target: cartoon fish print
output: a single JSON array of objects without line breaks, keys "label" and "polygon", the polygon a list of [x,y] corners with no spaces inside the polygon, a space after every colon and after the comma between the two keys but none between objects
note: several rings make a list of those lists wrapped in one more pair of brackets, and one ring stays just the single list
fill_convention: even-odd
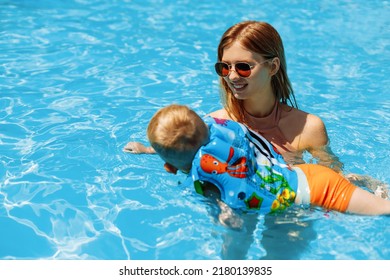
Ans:
[{"label": "cartoon fish print", "polygon": [[229,156],[227,162],[223,162],[219,160],[210,154],[206,154],[202,155],[200,162],[200,166],[202,169],[204,171],[211,174],[222,174],[227,172],[230,176],[238,178],[246,178],[248,170],[246,157],[242,157],[240,158],[232,164],[227,163],[232,158],[235,150],[231,147]]}]

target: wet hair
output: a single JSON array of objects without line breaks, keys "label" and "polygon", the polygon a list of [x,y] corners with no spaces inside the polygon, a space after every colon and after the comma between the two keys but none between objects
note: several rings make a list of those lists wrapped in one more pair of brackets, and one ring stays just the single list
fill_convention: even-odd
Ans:
[{"label": "wet hair", "polygon": [[[271,86],[277,100],[284,104],[288,104],[293,107],[297,108],[297,104],[294,96],[293,89],[287,74],[287,68],[283,44],[281,38],[276,29],[266,22],[252,21],[245,21],[234,25],[227,30],[223,35],[218,46],[218,61],[222,60],[224,49],[232,45],[233,43],[238,42],[245,48],[262,56],[267,60],[278,57],[280,61],[280,66],[278,71],[271,79]],[[230,117],[240,122],[244,122],[244,114],[243,101],[235,98],[226,81],[220,77],[221,89],[221,99],[223,105]]]},{"label": "wet hair", "polygon": [[208,138],[208,127],[200,117],[192,110],[186,106],[182,105],[173,104],[159,110],[152,118],[147,129],[147,134],[149,141],[158,154],[167,162],[179,169],[188,169],[191,165],[194,157],[197,151],[205,142]]}]

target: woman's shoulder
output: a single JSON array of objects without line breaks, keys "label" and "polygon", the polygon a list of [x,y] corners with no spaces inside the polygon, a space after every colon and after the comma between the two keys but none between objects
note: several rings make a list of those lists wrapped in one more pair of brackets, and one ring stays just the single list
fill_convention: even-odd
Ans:
[{"label": "woman's shoulder", "polygon": [[210,113],[206,116],[210,116],[214,118],[225,119],[231,119],[231,118],[228,114],[226,110],[222,108],[223,109],[220,109],[216,111]]},{"label": "woman's shoulder", "polygon": [[308,122],[313,125],[317,125],[321,126],[324,125],[322,119],[318,116],[304,111],[290,106],[286,104],[280,104],[280,108],[282,109],[281,117],[284,118],[288,119],[289,122],[294,121],[294,122],[299,121]]},{"label": "woman's shoulder", "polygon": [[314,147],[326,145],[328,142],[328,138],[326,128],[324,123],[322,119],[318,116],[304,111],[296,108],[291,107],[285,104],[281,104],[282,111],[282,115],[281,120],[285,126],[290,127],[294,127],[299,128],[300,132],[299,134],[300,136],[300,146],[302,145],[306,147]]}]

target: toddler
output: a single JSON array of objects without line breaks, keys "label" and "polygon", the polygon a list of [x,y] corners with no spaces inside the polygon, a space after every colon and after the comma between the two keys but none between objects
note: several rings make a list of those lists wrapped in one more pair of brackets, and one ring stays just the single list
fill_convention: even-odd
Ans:
[{"label": "toddler", "polygon": [[241,124],[230,120],[225,120],[208,117],[202,119],[194,111],[183,105],[171,105],[159,110],[152,118],[148,126],[147,133],[150,144],[155,151],[165,162],[165,170],[175,174],[179,170],[191,176],[196,192],[207,196],[211,193],[217,193],[218,197],[231,208],[247,212],[256,211],[264,214],[283,211],[287,207],[294,203],[299,204],[309,204],[322,207],[326,209],[365,215],[377,215],[390,214],[390,201],[376,196],[369,192],[355,186],[338,173],[329,168],[320,165],[310,164],[288,165],[276,149],[265,138]]}]

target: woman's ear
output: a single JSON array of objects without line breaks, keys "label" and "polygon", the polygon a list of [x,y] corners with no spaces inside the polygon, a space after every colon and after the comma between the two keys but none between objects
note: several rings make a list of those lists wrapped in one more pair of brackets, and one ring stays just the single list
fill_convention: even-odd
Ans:
[{"label": "woman's ear", "polygon": [[178,170],[177,168],[172,165],[168,163],[166,163],[164,164],[164,168],[168,173],[172,173],[176,175]]},{"label": "woman's ear", "polygon": [[271,69],[270,74],[272,76],[274,76],[278,71],[280,67],[280,59],[278,57],[274,57],[271,62],[270,69]]}]

